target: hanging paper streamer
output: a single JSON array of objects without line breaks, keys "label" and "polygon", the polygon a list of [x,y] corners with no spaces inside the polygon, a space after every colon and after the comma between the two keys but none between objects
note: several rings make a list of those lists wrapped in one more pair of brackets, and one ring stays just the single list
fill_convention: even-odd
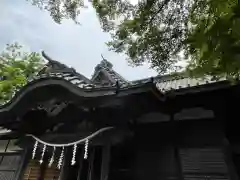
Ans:
[{"label": "hanging paper streamer", "polygon": [[40,161],[39,161],[41,165],[43,162],[43,160],[46,149],[46,145],[44,145],[43,148]]},{"label": "hanging paper streamer", "polygon": [[64,156],[64,147],[62,147],[61,155],[60,155],[57,167],[58,167],[59,170],[61,168]]},{"label": "hanging paper streamer", "polygon": [[71,165],[75,165],[76,161],[75,159],[76,157],[77,148],[77,144],[74,144],[73,149],[73,154],[72,158]]},{"label": "hanging paper streamer", "polygon": [[51,167],[54,161],[55,154],[56,148],[57,147],[53,147],[53,150],[51,158],[49,162],[49,165],[47,166]]},{"label": "hanging paper streamer", "polygon": [[36,141],[34,145],[34,147],[32,153],[32,159],[36,158],[35,157],[38,144],[38,141]]},{"label": "hanging paper streamer", "polygon": [[87,159],[88,157],[89,140],[90,140],[101,133],[105,131],[107,131],[114,128],[115,127],[105,127],[103,128],[102,128],[88,136],[82,139],[78,140],[77,141],[64,144],[58,144],[50,143],[46,142],[31,134],[27,134],[27,136],[29,136],[33,137],[36,141],[33,148],[32,155],[32,159],[34,159],[36,155],[37,147],[38,149],[39,144],[42,144],[43,146],[41,157],[39,162],[40,162],[41,165],[43,162],[45,152],[47,147],[53,147],[53,150],[51,158],[50,158],[48,166],[51,167],[54,161],[54,159],[56,155],[56,148],[62,148],[62,149],[58,162],[57,167],[60,169],[62,165],[64,156],[64,147],[69,147],[73,146],[73,154],[72,158],[71,165],[74,165],[76,162],[76,158],[77,148],[78,144],[85,143],[84,154],[84,159]]},{"label": "hanging paper streamer", "polygon": [[89,143],[88,139],[86,139],[85,144],[85,150],[84,155],[84,159],[87,159],[88,157],[88,143]]},{"label": "hanging paper streamer", "polygon": [[103,128],[102,128],[88,136],[82,139],[78,140],[77,141],[64,144],[58,144],[50,143],[46,142],[31,134],[27,134],[26,136],[30,136],[34,138],[37,141],[42,144],[44,144],[48,146],[55,147],[66,147],[73,146],[75,144],[80,144],[85,142],[104,132],[110,130],[114,128],[115,127],[105,127]]}]

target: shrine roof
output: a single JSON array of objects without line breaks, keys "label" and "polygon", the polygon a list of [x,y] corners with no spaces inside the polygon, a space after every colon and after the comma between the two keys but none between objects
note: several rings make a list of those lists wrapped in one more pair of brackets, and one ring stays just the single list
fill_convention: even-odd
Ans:
[{"label": "shrine roof", "polygon": [[[27,84],[19,89],[16,89],[15,93],[11,99],[3,105],[0,106],[0,122],[5,124],[18,121],[19,114],[23,114],[25,110],[33,109],[40,105],[35,102],[41,102],[55,100],[54,98],[59,98],[63,103],[71,97],[74,102],[81,103],[84,107],[85,103],[91,107],[101,103],[99,106],[111,107],[114,101],[116,102],[117,106],[119,102],[124,105],[128,105],[132,107],[139,105],[150,106],[146,108],[152,109],[151,105],[146,105],[145,101],[150,99],[144,99],[144,92],[147,98],[151,98],[152,102],[159,104],[159,100],[164,101],[169,93],[174,93],[182,95],[191,92],[197,92],[205,90],[210,90],[222,88],[221,84],[225,87],[230,85],[225,78],[219,79],[214,79],[213,77],[193,78],[177,75],[161,75],[149,78],[142,79],[134,81],[129,81],[125,79],[114,70],[112,64],[103,58],[101,62],[96,66],[92,78],[90,79],[79,73],[73,68],[52,59],[43,52],[42,55],[48,62],[43,69],[40,70],[37,76],[29,78]],[[141,102],[145,103],[140,104],[140,98],[142,98]],[[131,106],[129,104],[132,99]]]},{"label": "shrine roof", "polygon": [[[154,81],[158,90],[165,94],[169,92],[187,89],[191,88],[198,87],[206,85],[211,85],[213,84],[227,82],[227,78],[223,77],[219,79],[215,78],[216,77],[207,76],[199,78],[193,78],[185,76],[169,75],[162,75],[164,76],[159,76],[153,77],[153,81]],[[147,80],[148,79],[143,79],[145,80],[139,80],[131,82],[132,84]]]},{"label": "shrine roof", "polygon": [[[112,64],[102,57],[103,59],[95,68],[94,74],[91,79],[89,79],[83,75],[77,72],[74,68],[68,67],[68,66],[50,58],[50,57],[43,52],[42,51],[42,55],[48,62],[43,69],[39,71],[38,75],[28,79],[28,83],[23,87],[21,89],[17,89],[15,93],[21,91],[29,85],[48,80],[48,84],[54,81],[61,81],[84,91],[85,92],[96,92],[103,91],[102,96],[116,93],[118,91],[130,89],[135,88],[141,88],[147,84],[152,83],[161,94],[166,94],[170,92],[189,89],[196,87],[200,87],[206,85],[210,85],[223,82],[227,82],[225,78],[216,80],[211,77],[197,78],[190,78],[185,76],[167,75],[159,76],[133,81],[128,81],[125,79],[114,70]],[[86,97],[95,97],[100,95],[89,95],[85,93]]]}]

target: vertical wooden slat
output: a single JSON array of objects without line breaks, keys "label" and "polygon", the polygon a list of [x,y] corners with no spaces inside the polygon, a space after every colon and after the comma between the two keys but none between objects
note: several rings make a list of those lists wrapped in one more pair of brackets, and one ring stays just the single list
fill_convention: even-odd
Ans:
[{"label": "vertical wooden slat", "polygon": [[101,176],[101,180],[108,180],[109,169],[110,157],[110,152],[111,154],[110,148],[110,144],[106,144],[108,145],[103,146],[102,155],[102,161]]},{"label": "vertical wooden slat", "polygon": [[40,166],[38,161],[36,160],[30,160],[26,168],[22,179],[25,180],[38,180],[38,179],[40,176]]},{"label": "vertical wooden slat", "polygon": [[44,161],[41,165],[40,163],[40,175],[37,180],[44,180],[44,176],[47,165],[46,160],[45,162],[46,158],[44,156]]},{"label": "vertical wooden slat", "polygon": [[53,163],[51,167],[47,167],[44,174],[44,178],[42,179],[47,180],[58,180],[60,174],[60,170],[58,169],[57,168],[57,164],[55,163]]},{"label": "vertical wooden slat", "polygon": [[81,154],[79,160],[79,164],[78,175],[77,180],[80,180],[81,176],[82,169],[83,165],[84,157],[83,159],[84,155],[84,150],[81,150]]},{"label": "vertical wooden slat", "polygon": [[181,168],[181,161],[179,153],[179,150],[176,146],[174,149],[174,154],[177,165],[178,171],[178,178],[181,180],[183,180],[184,179]]},{"label": "vertical wooden slat", "polygon": [[92,180],[93,175],[94,171],[94,163],[95,153],[95,149],[94,147],[90,153],[89,162],[89,169],[88,176],[88,180]]},{"label": "vertical wooden slat", "polygon": [[172,139],[174,151],[174,157],[176,165],[177,173],[177,179],[182,180],[184,179],[183,176],[181,169],[181,162],[179,154],[179,145],[180,139],[179,135],[178,122],[176,121],[174,121],[174,116],[176,112],[173,111],[170,115],[170,120],[172,124],[173,130],[172,135],[173,133],[173,139]]}]

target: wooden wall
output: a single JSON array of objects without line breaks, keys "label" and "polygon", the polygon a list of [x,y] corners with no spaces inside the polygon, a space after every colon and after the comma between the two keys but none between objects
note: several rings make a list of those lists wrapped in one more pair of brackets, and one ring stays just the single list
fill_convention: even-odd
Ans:
[{"label": "wooden wall", "polygon": [[[188,180],[197,179],[230,179],[230,168],[232,168],[229,164],[227,160],[228,159],[224,142],[225,135],[221,123],[212,119],[208,120],[195,120],[172,122],[158,123],[150,125],[146,125],[140,126],[135,129],[135,136],[129,147],[125,146],[125,153],[124,150],[124,146],[119,147],[118,153],[115,149],[115,153],[112,157],[113,166],[110,165],[111,169],[111,174],[109,179],[122,179],[151,180],[162,179],[160,180],[169,179],[190,179]],[[124,167],[118,167],[118,171],[116,164],[125,164]],[[118,163],[115,157],[120,157]],[[124,152],[126,155],[122,156]]]}]

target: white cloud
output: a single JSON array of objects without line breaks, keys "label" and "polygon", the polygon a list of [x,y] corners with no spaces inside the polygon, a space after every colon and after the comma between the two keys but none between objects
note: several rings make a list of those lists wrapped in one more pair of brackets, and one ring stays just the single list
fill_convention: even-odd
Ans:
[{"label": "white cloud", "polygon": [[109,52],[105,44],[106,41],[109,40],[109,35],[102,32],[98,21],[92,8],[90,8],[83,10],[79,18],[81,22],[81,27],[70,20],[66,20],[60,25],[55,23],[51,18],[47,12],[39,10],[37,7],[33,6],[25,0],[0,0],[0,27],[1,31],[0,38],[0,48],[3,48],[5,44],[16,40],[31,48],[31,50],[37,51],[44,50],[53,58],[75,68],[79,72],[88,77],[90,77],[94,70],[95,65],[101,61],[101,54],[114,65],[114,69],[127,79],[131,80],[135,79],[139,79],[155,75],[156,73],[145,66],[134,68],[127,65],[126,57],[120,54],[116,54],[112,52]]}]

